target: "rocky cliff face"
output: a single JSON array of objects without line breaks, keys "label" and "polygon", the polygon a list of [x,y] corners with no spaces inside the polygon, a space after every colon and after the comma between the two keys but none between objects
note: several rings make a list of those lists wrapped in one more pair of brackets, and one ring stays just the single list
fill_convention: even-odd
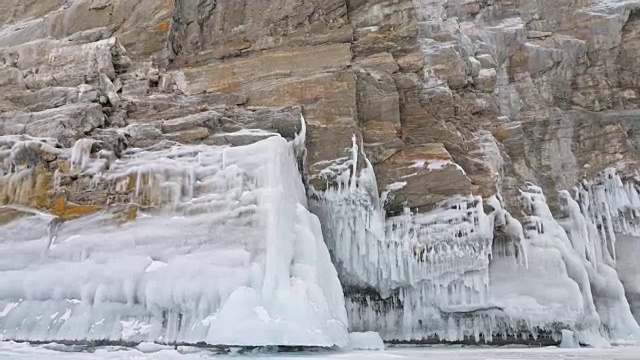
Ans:
[{"label": "rocky cliff face", "polygon": [[[345,292],[351,330],[377,330],[388,340],[442,340],[485,339],[522,333],[553,334],[567,328],[583,333],[581,341],[594,342],[597,336],[616,338],[640,334],[640,329],[630,316],[628,298],[637,310],[640,293],[637,277],[640,265],[630,251],[615,252],[619,236],[628,250],[639,235],[637,191],[640,136],[638,53],[640,46],[640,2],[630,0],[94,0],[14,0],[0,5],[0,157],[2,162],[0,226],[10,226],[34,209],[55,216],[52,229],[98,213],[109,225],[135,223],[150,210],[161,208],[177,197],[153,187],[157,170],[106,175],[141,148],[153,151],[175,145],[244,146],[278,134],[291,141],[301,129],[300,116],[306,120],[306,150],[298,154],[311,210],[319,217]],[[8,239],[1,249],[9,255],[20,251]],[[30,294],[7,294],[6,300],[28,298]],[[544,299],[535,290],[556,289]],[[534,284],[528,289],[517,287],[518,281]],[[11,333],[18,339],[29,331]]]}]

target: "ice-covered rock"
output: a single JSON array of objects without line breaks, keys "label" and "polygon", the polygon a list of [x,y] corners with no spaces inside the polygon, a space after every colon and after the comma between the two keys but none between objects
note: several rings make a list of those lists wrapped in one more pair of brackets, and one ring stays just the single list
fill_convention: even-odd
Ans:
[{"label": "ice-covered rock", "polygon": [[[231,148],[205,145],[169,147],[130,151],[97,178],[120,187],[132,187],[130,202],[155,206],[156,210],[140,211],[136,221],[118,225],[109,219],[109,212],[105,211],[67,222],[55,229],[55,236],[48,236],[48,221],[34,221],[45,215],[23,218],[41,230],[24,233],[12,231],[15,222],[0,222],[0,234],[8,230],[12,236],[0,238],[0,253],[13,255],[0,260],[0,331],[6,339],[49,341],[54,340],[94,340],[180,342],[231,345],[280,345],[345,346],[348,342],[343,292],[323,240],[319,220],[309,212],[295,154],[299,141],[289,143],[282,137],[274,136],[250,145]],[[92,169],[86,142],[73,149],[72,164],[80,170]]]},{"label": "ice-covered rock", "polygon": [[[521,191],[520,199],[526,215],[521,223],[508,212],[499,196],[486,199],[465,195],[450,198],[428,213],[412,213],[407,208],[404,215],[387,217],[383,209],[386,194],[378,196],[372,167],[364,157],[361,173],[344,169],[336,186],[314,196],[310,207],[321,218],[325,238],[340,274],[347,298],[347,309],[352,329],[359,331],[378,331],[387,340],[433,339],[452,341],[492,341],[494,336],[535,338],[541,336],[559,340],[563,330],[571,329],[582,344],[601,345],[616,339],[640,339],[640,328],[633,317],[621,283],[615,269],[615,232],[634,232],[636,185],[623,183],[613,169],[606,170],[598,181],[585,184],[572,195],[564,190],[559,195],[562,217],[555,219],[548,206],[542,189],[531,184]],[[358,169],[358,149],[354,142],[351,158],[342,165]]]}]

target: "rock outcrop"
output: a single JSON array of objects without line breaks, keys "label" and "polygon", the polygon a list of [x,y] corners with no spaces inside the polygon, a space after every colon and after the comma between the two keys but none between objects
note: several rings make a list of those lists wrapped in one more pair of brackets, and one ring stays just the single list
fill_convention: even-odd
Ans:
[{"label": "rock outcrop", "polygon": [[[640,66],[640,0],[286,0],[10,0],[0,5],[0,196],[0,227],[30,215],[20,205],[50,214],[63,222],[102,212],[114,223],[136,222],[139,210],[159,208],[168,200],[138,199],[140,186],[149,186],[151,175],[128,174],[127,182],[103,177],[134,149],[160,150],[178,144],[242,147],[276,135],[292,141],[301,130],[300,117],[306,120],[306,149],[298,155],[312,208],[321,217],[324,235],[342,279],[353,329],[380,331],[386,340],[478,339],[524,331],[557,332],[562,327],[591,327],[590,320],[560,319],[551,327],[549,318],[522,325],[517,314],[498,315],[519,324],[496,321],[494,315],[483,316],[483,334],[451,325],[473,310],[461,305],[431,317],[409,316],[409,306],[441,300],[411,293],[418,280],[366,272],[380,263],[340,264],[341,240],[360,245],[341,254],[365,253],[363,232],[376,234],[375,242],[404,242],[406,237],[391,238],[398,227],[415,230],[414,244],[398,246],[397,264],[426,271],[424,292],[443,291],[431,282],[437,273],[457,284],[477,291],[470,303],[486,304],[480,289],[501,275],[490,264],[492,250],[513,254],[534,236],[529,231],[543,223],[531,219],[547,211],[558,219],[572,218],[566,204],[576,202],[592,225],[635,239],[639,199],[635,199],[640,161]],[[447,235],[468,242],[457,250],[469,258],[467,271],[481,272],[470,286],[463,278],[464,272],[452,275],[438,266],[457,260],[443,257],[440,265],[417,266],[412,256],[447,247]],[[613,179],[626,186],[627,203],[605,210],[584,209],[597,191],[597,185]],[[380,228],[340,224],[335,214],[356,215],[378,220]],[[615,241],[610,239],[609,256],[576,259],[616,268]],[[620,276],[637,315],[639,292],[633,276]],[[357,314],[373,310],[386,320],[373,327]],[[342,189],[356,187],[347,197],[354,202],[345,208],[341,203]],[[461,233],[441,230],[446,222],[466,227]],[[605,214],[623,222],[608,225],[596,217]],[[449,208],[461,213],[445,219],[435,215]],[[637,269],[632,260],[625,260],[622,270]],[[540,194],[546,195],[523,201],[523,193]],[[525,226],[515,235],[510,227],[516,222]],[[568,201],[561,190],[571,190],[576,198]],[[574,256],[564,252],[556,265]],[[589,297],[572,289],[567,296]],[[587,304],[578,317],[589,317]],[[536,199],[547,205],[533,209]],[[624,333],[609,328],[611,337]],[[558,226],[551,217],[546,226]],[[562,241],[576,237],[556,235]]]}]

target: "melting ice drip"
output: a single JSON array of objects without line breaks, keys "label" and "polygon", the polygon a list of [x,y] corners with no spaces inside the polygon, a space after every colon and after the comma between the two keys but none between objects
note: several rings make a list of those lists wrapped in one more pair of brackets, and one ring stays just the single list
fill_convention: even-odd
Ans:
[{"label": "melting ice drip", "polygon": [[12,255],[0,258],[0,335],[6,339],[41,340],[95,340],[180,342],[234,345],[287,345],[344,346],[348,340],[343,292],[323,240],[319,220],[309,212],[296,156],[305,139],[299,138],[290,143],[277,135],[253,144],[239,147],[191,146],[177,145],[130,151],[106,169],[88,159],[90,146],[85,140],[78,143],[71,157],[73,166],[91,173],[98,182],[112,183],[121,190],[131,189],[131,202],[155,206],[156,212],[142,212],[135,221],[119,225],[110,220],[107,213],[95,214],[61,224],[53,243],[42,231],[36,234],[19,230],[31,227],[45,228],[51,219],[36,213],[0,226],[0,232],[11,236],[0,239],[0,253]]},{"label": "melting ice drip", "polygon": [[[622,286],[614,269],[613,239],[616,231],[635,231],[638,195],[634,185],[622,183],[613,170],[607,170],[598,182],[586,183],[571,196],[568,192],[561,192],[564,218],[556,219],[552,216],[541,189],[531,185],[521,193],[522,202],[529,211],[523,225],[504,209],[498,195],[485,201],[491,210],[485,215],[483,199],[469,195],[450,198],[427,214],[412,214],[407,210],[404,215],[386,218],[383,208],[385,195],[378,197],[375,175],[365,157],[365,166],[359,175],[350,170],[335,175],[336,185],[323,192],[313,192],[310,207],[322,220],[324,236],[340,274],[347,297],[347,308],[351,329],[355,331],[379,331],[386,340],[420,340],[434,338],[451,341],[474,339],[491,341],[495,335],[534,337],[547,333],[558,339],[565,328],[575,331],[579,341],[596,345],[604,344],[606,339],[640,339],[639,328],[632,316]],[[352,169],[358,168],[358,150],[354,139],[351,159],[343,163]]]}]

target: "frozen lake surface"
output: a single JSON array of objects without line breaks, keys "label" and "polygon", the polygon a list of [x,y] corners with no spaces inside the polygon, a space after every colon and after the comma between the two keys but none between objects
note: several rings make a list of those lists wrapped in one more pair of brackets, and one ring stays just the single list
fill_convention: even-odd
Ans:
[{"label": "frozen lake surface", "polygon": [[234,356],[216,355],[210,352],[194,348],[181,348],[177,351],[171,348],[153,349],[158,351],[151,353],[144,353],[135,349],[125,349],[110,347],[92,349],[93,352],[68,352],[68,347],[59,347],[57,351],[55,345],[32,346],[25,344],[18,344],[7,342],[0,342],[0,360],[77,360],[110,359],[137,360],[208,359],[232,357],[239,358],[253,358],[258,357],[270,360],[282,359],[293,360],[309,359],[318,360],[332,359],[355,360],[386,359],[391,360],[414,359],[437,360],[590,360],[640,360],[640,347],[623,346],[606,349],[561,349],[552,347],[544,348],[471,348],[449,347],[414,348],[391,348],[381,352],[368,351],[301,353],[238,355]]}]

